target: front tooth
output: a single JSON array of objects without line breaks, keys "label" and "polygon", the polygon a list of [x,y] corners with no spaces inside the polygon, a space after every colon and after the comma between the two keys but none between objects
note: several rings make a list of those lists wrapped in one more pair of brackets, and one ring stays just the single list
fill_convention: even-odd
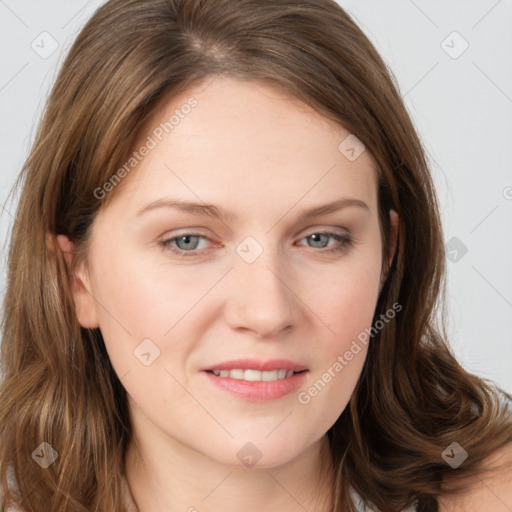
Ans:
[{"label": "front tooth", "polygon": [[295,373],[293,370],[282,369],[269,371],[262,371],[251,369],[234,369],[230,370],[213,370],[213,372],[216,376],[223,377],[229,377],[234,379],[252,381],[266,381],[264,382],[274,381],[290,377]]},{"label": "front tooth", "polygon": [[229,376],[230,378],[239,379],[244,379],[244,370],[242,369],[233,369],[229,371]]},{"label": "front tooth", "polygon": [[249,381],[261,381],[262,379],[262,372],[258,370],[248,369],[246,369],[243,376],[243,379]]},{"label": "front tooth", "polygon": [[278,379],[278,370],[273,370],[275,371],[265,371],[261,372],[261,380],[264,381],[274,381]]}]

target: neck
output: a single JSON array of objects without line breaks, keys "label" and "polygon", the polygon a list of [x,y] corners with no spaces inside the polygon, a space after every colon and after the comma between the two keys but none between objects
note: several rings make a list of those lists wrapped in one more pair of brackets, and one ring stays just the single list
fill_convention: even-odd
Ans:
[{"label": "neck", "polygon": [[233,512],[243,510],[279,510],[285,512],[325,512],[332,509],[332,479],[330,469],[331,456],[326,435],[293,459],[277,467],[264,469],[232,467],[221,464],[183,444],[166,438],[164,443],[147,436],[152,442],[143,442],[135,436],[128,448],[126,458],[126,476],[128,485],[139,512],[155,512],[163,510],[181,510],[189,512],[203,512],[214,511]]}]

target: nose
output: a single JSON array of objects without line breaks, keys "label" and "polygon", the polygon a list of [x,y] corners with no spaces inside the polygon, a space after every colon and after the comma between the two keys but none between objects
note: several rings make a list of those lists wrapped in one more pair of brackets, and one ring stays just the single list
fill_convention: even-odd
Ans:
[{"label": "nose", "polygon": [[290,271],[286,272],[278,256],[272,255],[266,250],[256,261],[249,263],[240,258],[235,258],[234,268],[230,274],[227,286],[227,295],[225,315],[227,322],[233,330],[246,331],[259,338],[273,339],[297,326],[303,315],[302,304],[299,298],[294,291],[294,280]]}]

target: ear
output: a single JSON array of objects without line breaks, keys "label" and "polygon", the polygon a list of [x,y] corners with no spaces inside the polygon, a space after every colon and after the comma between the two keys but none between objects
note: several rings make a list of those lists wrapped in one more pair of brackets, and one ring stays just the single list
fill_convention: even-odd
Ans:
[{"label": "ear", "polygon": [[389,249],[388,256],[383,266],[383,270],[381,274],[381,279],[379,289],[379,294],[382,289],[386,280],[395,255],[399,230],[399,218],[398,213],[391,208],[389,212],[390,216],[390,225],[391,229],[390,232]]},{"label": "ear", "polygon": [[91,285],[89,275],[85,263],[80,263],[74,269],[74,246],[65,235],[58,235],[54,238],[64,257],[66,263],[73,276],[73,281],[71,284],[77,319],[82,327],[92,329],[99,327],[97,315],[96,304],[91,289]]}]

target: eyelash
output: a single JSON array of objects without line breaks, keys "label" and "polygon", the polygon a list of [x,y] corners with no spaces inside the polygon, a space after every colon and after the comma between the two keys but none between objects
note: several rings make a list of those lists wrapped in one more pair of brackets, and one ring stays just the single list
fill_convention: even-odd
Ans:
[{"label": "eyelash", "polygon": [[[327,253],[340,253],[346,250],[352,246],[354,241],[350,235],[337,233],[328,231],[320,231],[309,234],[301,239],[308,238],[314,235],[325,235],[336,240],[342,244],[336,245],[330,249],[320,249],[316,252]],[[181,238],[189,236],[193,236],[207,239],[207,237],[198,233],[194,233],[185,233],[175,237],[160,241],[159,244],[164,251],[170,251],[181,258],[185,258],[195,256],[202,252],[203,250],[184,251],[171,245],[171,243]]]}]

